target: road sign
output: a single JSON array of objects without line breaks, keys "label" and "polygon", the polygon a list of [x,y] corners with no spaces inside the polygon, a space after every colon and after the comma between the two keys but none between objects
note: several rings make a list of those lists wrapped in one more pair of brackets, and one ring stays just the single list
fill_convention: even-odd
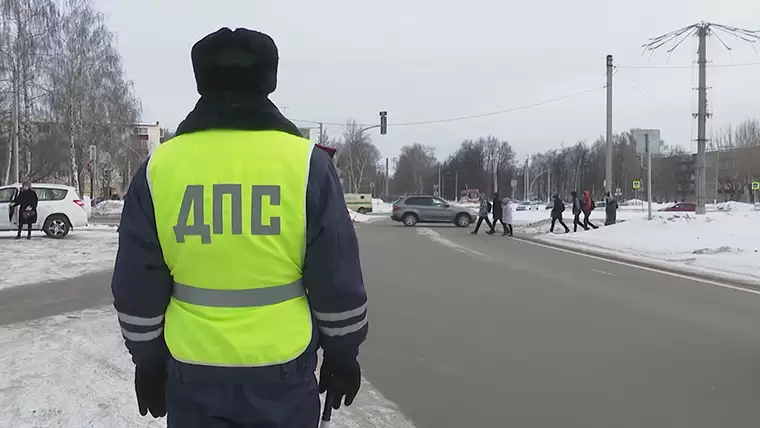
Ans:
[{"label": "road sign", "polygon": [[634,180],[633,183],[633,189],[640,189],[641,185],[641,181],[639,180]]},{"label": "road sign", "polygon": [[433,192],[433,196],[437,197],[439,196],[439,192],[437,190]]},{"label": "road sign", "polygon": [[97,151],[97,147],[94,145],[90,145],[89,148],[89,160],[91,161],[96,159]]},{"label": "road sign", "polygon": [[439,187],[439,185],[437,184],[433,184],[433,187],[435,191],[437,191]]},{"label": "road sign", "polygon": [[370,182],[369,187],[370,185],[371,190],[372,189],[375,187],[375,183],[374,182]]},{"label": "road sign", "polygon": [[516,179],[512,179],[510,184],[513,188],[517,186],[518,182]]},{"label": "road sign", "polygon": [[756,190],[754,191],[760,190],[760,182],[756,181],[754,182],[752,182],[752,190]]},{"label": "road sign", "polygon": [[615,191],[615,195],[618,196],[622,196],[622,189],[620,188],[616,188]]},{"label": "road sign", "polygon": [[660,137],[660,131],[656,129],[637,129],[633,132],[636,145],[636,152],[645,154],[647,152],[655,154],[660,153],[661,142]]}]

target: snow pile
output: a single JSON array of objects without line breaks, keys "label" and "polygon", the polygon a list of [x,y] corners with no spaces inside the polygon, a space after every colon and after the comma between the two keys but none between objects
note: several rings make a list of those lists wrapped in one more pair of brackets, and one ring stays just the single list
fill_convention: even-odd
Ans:
[{"label": "snow pile", "polygon": [[374,198],[372,201],[372,207],[373,213],[392,213],[392,204],[383,201],[382,199]]},{"label": "snow pile", "polygon": [[31,240],[22,239],[14,240],[15,232],[0,232],[0,245],[4,249],[0,258],[0,272],[4,272],[0,279],[0,289],[28,284],[72,278],[88,273],[113,268],[118,242],[118,235],[115,227],[98,225],[72,231],[66,238],[56,240],[47,237],[41,232],[33,232]]},{"label": "snow pile", "polygon": [[[0,379],[0,388],[3,392],[0,410],[0,426],[19,428],[46,427],[74,427],[105,428],[126,427],[157,428],[166,426],[166,420],[139,416],[133,384],[134,366],[124,346],[116,315],[111,308],[65,314],[21,324],[12,325],[0,329],[0,371],[4,374]],[[332,428],[414,428],[413,424],[400,413],[396,405],[385,398],[364,379],[360,392],[352,406],[333,412]]]},{"label": "snow pile", "polygon": [[754,205],[749,203],[745,203],[732,201],[722,202],[715,205],[715,209],[719,211],[729,211],[733,212],[742,211],[754,211]]},{"label": "snow pile", "polygon": [[101,216],[110,216],[121,215],[123,209],[124,203],[123,201],[109,200],[104,200],[92,207],[92,215]]},{"label": "snow pile", "polygon": [[651,222],[643,218],[635,218],[613,226],[567,234],[543,234],[539,238],[553,242],[559,242],[602,252],[628,256],[632,258],[666,263],[695,271],[726,274],[736,278],[760,282],[760,228],[756,227],[760,220],[760,212],[716,212],[703,216],[696,216],[692,213],[657,213]]},{"label": "snow pile", "polygon": [[351,219],[355,223],[365,223],[375,221],[385,217],[377,216],[372,216],[364,214],[359,213],[350,209],[346,209]]}]

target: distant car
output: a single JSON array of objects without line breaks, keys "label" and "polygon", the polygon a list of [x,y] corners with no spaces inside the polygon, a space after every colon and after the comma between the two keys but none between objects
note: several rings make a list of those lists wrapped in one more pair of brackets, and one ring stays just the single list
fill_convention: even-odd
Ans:
[{"label": "distant car", "polygon": [[606,207],[606,201],[602,200],[603,201],[596,201],[595,204],[595,209],[605,209]]},{"label": "distant car", "polygon": [[347,193],[343,195],[348,208],[361,214],[371,213],[373,209],[372,200],[372,195],[370,194]]},{"label": "distant car", "polygon": [[[68,186],[55,184],[33,183],[32,188],[37,194],[39,200],[37,209],[38,215],[37,223],[33,225],[32,230],[43,230],[49,237],[57,239],[66,237],[72,228],[83,227],[88,224],[88,218],[84,208],[84,203],[79,196],[75,188]],[[0,231],[7,231],[18,230],[18,206],[14,210],[14,214],[11,221],[10,206],[21,188],[21,184],[18,183],[0,187]]]},{"label": "distant car", "polygon": [[681,202],[668,207],[662,208],[658,211],[669,212],[696,212],[696,204],[689,202]]},{"label": "distant car", "polygon": [[536,211],[540,210],[540,204],[537,202],[523,201],[518,204],[517,205],[515,210],[518,211],[529,211],[536,210]]},{"label": "distant car", "polygon": [[412,195],[401,198],[393,203],[391,219],[398,222],[402,222],[407,226],[413,226],[419,223],[453,223],[460,227],[466,227],[473,223],[475,218],[472,208],[454,205],[447,202],[440,198],[426,195]]}]

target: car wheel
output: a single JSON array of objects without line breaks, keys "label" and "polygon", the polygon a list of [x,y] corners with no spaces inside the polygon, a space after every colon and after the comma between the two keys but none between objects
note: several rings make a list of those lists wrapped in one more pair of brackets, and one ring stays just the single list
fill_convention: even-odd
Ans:
[{"label": "car wheel", "polygon": [[459,227],[465,227],[469,226],[472,222],[470,215],[462,213],[457,216],[455,220],[455,224]]},{"label": "car wheel", "polygon": [[363,207],[361,207],[358,209],[358,213],[362,214],[366,214],[367,210]]},{"label": "car wheel", "polygon": [[45,221],[43,226],[43,230],[48,237],[55,239],[60,239],[66,237],[71,230],[71,226],[69,221],[67,217],[60,214],[56,214],[48,217]]},{"label": "car wheel", "polygon": [[418,220],[417,216],[414,214],[410,213],[404,215],[403,220],[404,225],[410,227],[414,226],[417,224]]}]

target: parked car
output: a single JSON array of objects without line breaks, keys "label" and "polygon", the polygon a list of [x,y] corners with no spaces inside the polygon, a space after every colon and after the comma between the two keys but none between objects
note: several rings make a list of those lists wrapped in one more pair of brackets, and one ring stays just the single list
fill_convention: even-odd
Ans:
[{"label": "parked car", "polygon": [[410,195],[395,201],[392,208],[391,219],[398,222],[402,222],[407,226],[413,226],[419,223],[453,223],[460,227],[466,227],[475,221],[475,214],[471,208],[451,204],[438,197],[423,195]]},{"label": "parked car", "polygon": [[[79,196],[75,188],[68,186],[55,184],[36,183],[31,186],[37,194],[39,200],[37,209],[38,215],[37,223],[33,225],[32,230],[43,230],[49,237],[57,239],[66,237],[72,228],[83,227],[88,224],[88,218],[84,208],[84,203]],[[21,188],[20,183],[0,187],[0,231],[7,231],[18,230],[18,206],[14,210],[14,214],[11,221],[10,212],[10,206]]]},{"label": "parked car", "polygon": [[659,209],[659,211],[670,212],[696,212],[696,203],[686,202],[680,202],[682,203],[677,203],[671,206]]},{"label": "parked car", "polygon": [[531,211],[536,210],[536,211],[540,210],[540,203],[533,201],[535,202],[527,201],[523,201],[519,203],[518,203],[515,209],[517,211]]}]

